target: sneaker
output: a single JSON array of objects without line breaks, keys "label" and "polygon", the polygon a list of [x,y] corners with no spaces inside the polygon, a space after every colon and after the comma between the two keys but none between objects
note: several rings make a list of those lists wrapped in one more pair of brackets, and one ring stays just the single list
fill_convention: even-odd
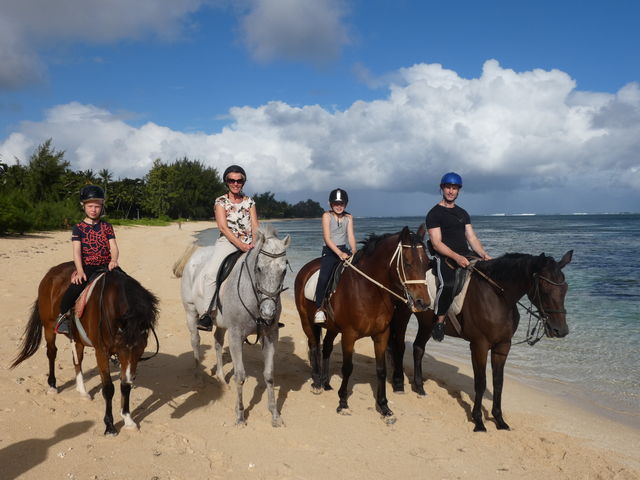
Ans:
[{"label": "sneaker", "polygon": [[435,340],[439,342],[443,341],[443,340],[445,336],[445,327],[444,322],[438,322],[434,324],[432,331],[432,338]]},{"label": "sneaker", "polygon": [[319,309],[315,314],[314,317],[314,324],[320,324],[325,322],[326,320],[325,314],[324,311]]},{"label": "sneaker", "polygon": [[68,335],[70,332],[69,317],[69,313],[59,314],[56,325],[55,330],[56,334],[63,334]]},{"label": "sneaker", "polygon": [[204,331],[212,331],[213,327],[213,320],[215,317],[215,312],[210,312],[212,313],[207,312],[200,317],[197,322],[197,329]]}]

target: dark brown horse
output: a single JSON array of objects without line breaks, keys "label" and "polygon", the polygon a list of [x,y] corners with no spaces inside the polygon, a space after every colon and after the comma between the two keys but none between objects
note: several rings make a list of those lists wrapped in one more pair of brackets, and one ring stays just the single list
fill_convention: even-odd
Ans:
[{"label": "dark brown horse", "polygon": [[[117,435],[112,413],[112,401],[114,390],[109,367],[109,358],[116,355],[121,367],[121,413],[126,428],[138,428],[130,416],[129,397],[138,362],[146,348],[149,331],[154,329],[158,312],[156,297],[119,269],[115,269],[98,280],[84,310],[81,320],[83,334],[72,321],[71,331],[75,344],[73,361],[76,374],[76,388],[83,396],[87,397],[82,374],[82,363],[85,346],[94,346],[102,383],[102,392],[106,405],[104,420],[106,426],[105,435]],[[26,326],[21,351],[10,367],[13,368],[34,354],[41,343],[43,328],[46,341],[49,364],[48,384],[51,392],[57,393],[55,370],[55,362],[57,351],[54,329],[59,311],[61,298],[69,284],[74,267],[73,262],[66,262],[50,269],[39,284],[38,297],[34,304],[29,322]]]},{"label": "dark brown horse", "polygon": [[428,308],[429,300],[425,280],[429,262],[423,243],[425,230],[423,225],[417,235],[405,227],[400,233],[381,236],[370,236],[365,242],[352,267],[345,268],[335,293],[330,298],[326,324],[327,329],[320,357],[321,327],[312,323],[316,308],[315,303],[305,298],[304,289],[307,280],[320,268],[320,258],[306,264],[297,275],[295,282],[295,299],[303,329],[308,338],[314,393],[332,389],[329,383],[329,362],[335,337],[340,333],[343,354],[342,383],[339,392],[338,413],[348,414],[348,381],[353,369],[352,359],[355,341],[366,336],[373,337],[378,383],[376,402],[383,417],[389,424],[394,421],[393,412],[389,409],[385,388],[386,375],[385,356],[389,335],[389,326],[396,302],[406,303],[408,311],[420,311]]},{"label": "dark brown horse", "polygon": [[[516,253],[505,255],[496,259],[476,263],[461,312],[457,317],[461,328],[461,334],[447,320],[446,335],[460,337],[470,342],[474,379],[475,398],[471,416],[475,426],[474,431],[486,431],[482,418],[481,403],[486,387],[486,370],[487,356],[490,349],[493,378],[493,401],[492,414],[499,429],[510,429],[504,420],[501,407],[504,367],[520,318],[516,303],[526,294],[538,311],[533,313],[543,324],[543,332],[549,337],[564,337],[569,333],[564,305],[564,300],[568,287],[561,269],[571,261],[573,251],[568,251],[559,262],[543,254],[536,256]],[[404,391],[404,378],[402,360],[404,352],[404,339],[407,325],[411,312],[403,306],[399,306],[394,316],[390,344],[394,361],[393,391]],[[419,327],[413,346],[414,370],[413,390],[422,395],[426,395],[423,387],[422,360],[426,343],[429,339],[434,322],[434,311],[416,313]]]}]

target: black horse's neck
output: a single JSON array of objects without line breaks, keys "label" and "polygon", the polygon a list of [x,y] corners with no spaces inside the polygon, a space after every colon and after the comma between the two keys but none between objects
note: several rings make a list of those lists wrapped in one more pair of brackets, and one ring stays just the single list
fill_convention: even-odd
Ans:
[{"label": "black horse's neck", "polygon": [[[531,289],[533,281],[534,265],[535,257],[531,255],[518,253],[509,253],[492,260],[484,262],[480,262],[475,266],[493,282],[503,289],[503,295],[508,302],[514,304]],[[494,287],[498,292],[498,287]]]}]

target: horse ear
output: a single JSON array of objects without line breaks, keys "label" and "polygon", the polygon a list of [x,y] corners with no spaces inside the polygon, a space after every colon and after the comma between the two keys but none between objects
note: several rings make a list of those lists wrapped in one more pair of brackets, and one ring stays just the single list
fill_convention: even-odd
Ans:
[{"label": "horse ear", "polygon": [[565,266],[571,262],[572,258],[573,250],[569,250],[571,251],[566,252],[561,259],[558,264],[559,268],[561,269]]},{"label": "horse ear", "polygon": [[286,235],[286,236],[283,240],[283,242],[285,249],[289,246],[291,239],[290,235]]},{"label": "horse ear", "polygon": [[409,235],[410,237],[410,229],[407,227],[409,226],[404,226],[404,227],[401,232],[400,237],[402,239],[406,239]]},{"label": "horse ear", "polygon": [[422,242],[424,241],[424,239],[426,232],[426,227],[425,223],[422,223],[419,227],[417,233],[417,235]]}]

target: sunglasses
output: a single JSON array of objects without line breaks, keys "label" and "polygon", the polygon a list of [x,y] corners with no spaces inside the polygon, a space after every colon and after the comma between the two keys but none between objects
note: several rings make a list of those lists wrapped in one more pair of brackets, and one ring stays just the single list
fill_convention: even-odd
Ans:
[{"label": "sunglasses", "polygon": [[244,179],[234,179],[228,178],[226,181],[227,184],[237,184],[242,185],[246,182],[245,181]]}]

